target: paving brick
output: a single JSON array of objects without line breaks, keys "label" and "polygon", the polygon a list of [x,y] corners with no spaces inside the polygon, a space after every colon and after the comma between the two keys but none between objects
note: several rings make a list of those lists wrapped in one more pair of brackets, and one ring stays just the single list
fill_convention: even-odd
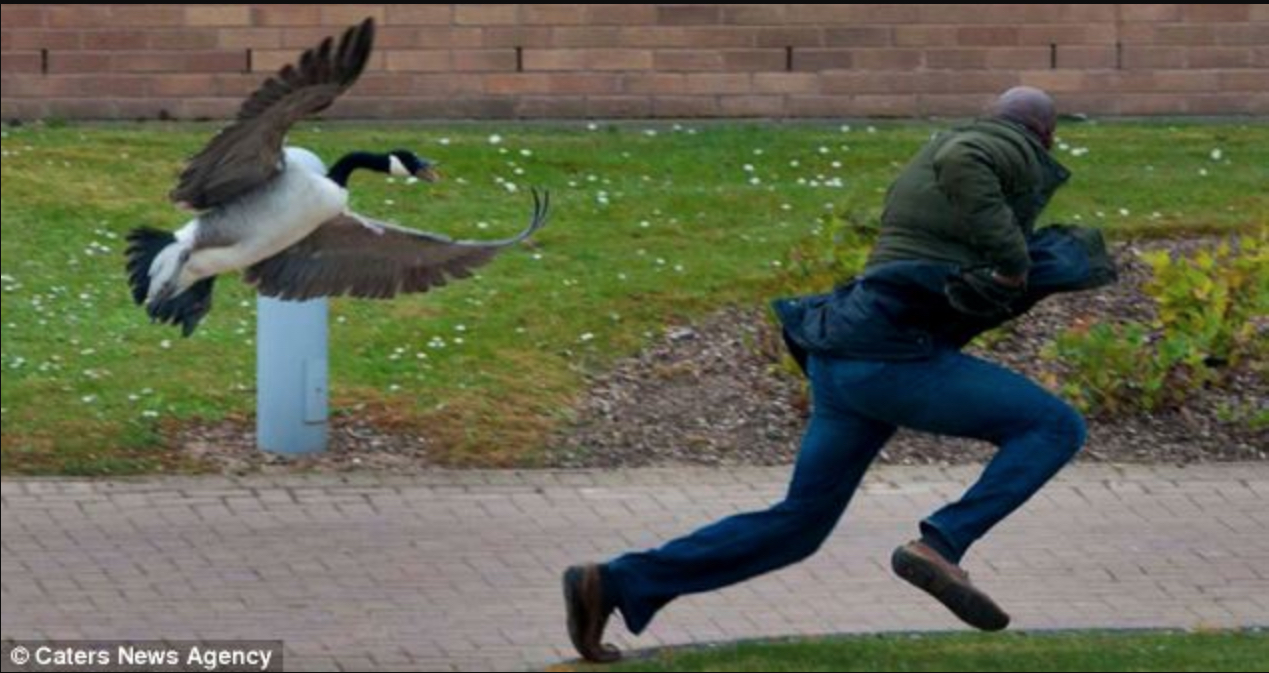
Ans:
[{"label": "paving brick", "polygon": [[[132,482],[5,480],[3,486],[3,631],[8,636],[153,637],[157,634],[219,634],[285,637],[288,667],[298,670],[357,669],[499,670],[534,668],[570,655],[558,594],[558,574],[566,564],[653,545],[728,513],[765,507],[783,488],[788,468],[718,470],[437,473],[415,477],[281,477],[265,479],[155,479]],[[1111,468],[1077,464],[972,551],[966,567],[1014,613],[1017,628],[1246,626],[1269,624],[1269,533],[1269,465]],[[888,551],[915,531],[915,521],[974,479],[977,469],[881,468],[874,470],[847,517],[817,556],[797,566],[720,592],[684,598],[666,610],[645,636],[633,638],[614,623],[613,642],[639,646],[786,634],[959,628],[957,622],[888,572]],[[722,99],[754,111],[769,103]],[[617,95],[604,105],[631,105]],[[686,100],[719,101],[714,96],[682,97]]]}]

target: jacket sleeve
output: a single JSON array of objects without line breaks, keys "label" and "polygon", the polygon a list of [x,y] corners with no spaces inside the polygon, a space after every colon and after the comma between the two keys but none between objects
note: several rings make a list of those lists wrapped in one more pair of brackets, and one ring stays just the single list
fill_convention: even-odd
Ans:
[{"label": "jacket sleeve", "polygon": [[1001,148],[990,148],[975,139],[965,139],[949,143],[938,151],[934,159],[934,169],[938,187],[952,204],[966,240],[990,262],[1002,275],[1019,276],[1027,273],[1030,263],[1024,234],[1006,200],[1003,185],[1011,169],[1008,158],[1000,156]]}]

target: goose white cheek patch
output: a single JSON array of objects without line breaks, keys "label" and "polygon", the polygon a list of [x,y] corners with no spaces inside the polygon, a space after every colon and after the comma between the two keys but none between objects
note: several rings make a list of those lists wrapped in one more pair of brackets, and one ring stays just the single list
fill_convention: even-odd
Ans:
[{"label": "goose white cheek patch", "polygon": [[398,177],[407,177],[411,175],[399,158],[394,155],[389,155],[390,169],[390,175]]}]

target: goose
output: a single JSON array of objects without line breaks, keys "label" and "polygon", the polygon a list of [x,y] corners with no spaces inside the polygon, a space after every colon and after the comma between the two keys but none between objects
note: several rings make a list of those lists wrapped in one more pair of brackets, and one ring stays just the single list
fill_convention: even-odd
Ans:
[{"label": "goose", "polygon": [[433,163],[404,148],[380,154],[362,151],[348,153],[327,169],[321,158],[307,149],[285,145],[285,135],[294,122],[327,108],[358,79],[366,64],[374,38],[373,18],[347,29],[336,46],[331,36],[302,54],[297,64],[287,65],[246,98],[235,119],[189,160],[169,198],[179,206],[194,212],[194,217],[174,233],[144,226],[129,233],[126,264],[133,300],[144,307],[153,322],[180,326],[185,337],[190,336],[210,310],[215,278],[242,269],[244,280],[264,296],[297,301],[339,295],[383,300],[405,293],[420,293],[472,275],[475,268],[492,260],[500,250],[525,239],[546,224],[550,194],[533,190],[533,209],[528,227],[508,239],[467,242],[378,220],[348,210],[348,180],[358,168],[432,182],[438,177]]}]

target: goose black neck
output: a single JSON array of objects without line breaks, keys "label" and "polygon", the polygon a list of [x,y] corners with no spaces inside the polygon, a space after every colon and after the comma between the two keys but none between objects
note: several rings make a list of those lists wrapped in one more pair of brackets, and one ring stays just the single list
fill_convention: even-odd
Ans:
[{"label": "goose black neck", "polygon": [[339,159],[330,169],[327,177],[342,187],[346,187],[353,171],[359,169],[367,169],[390,174],[390,160],[388,155],[365,152],[352,152]]}]

